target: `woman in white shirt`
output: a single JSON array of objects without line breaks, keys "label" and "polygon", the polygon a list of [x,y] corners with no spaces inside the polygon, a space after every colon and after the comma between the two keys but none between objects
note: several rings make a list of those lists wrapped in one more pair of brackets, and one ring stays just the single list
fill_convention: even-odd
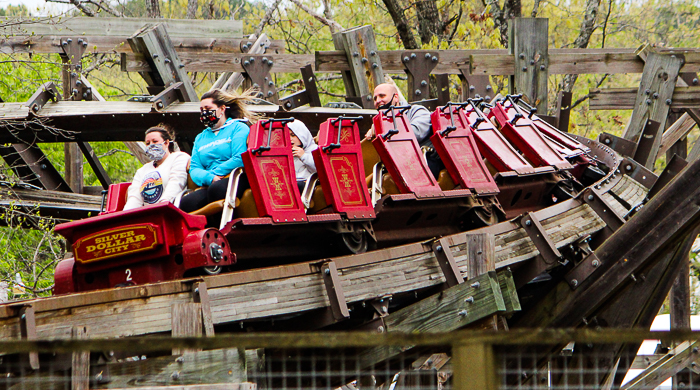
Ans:
[{"label": "woman in white shirt", "polygon": [[172,202],[187,186],[187,166],[190,156],[183,152],[174,152],[174,145],[175,134],[171,128],[163,123],[157,126],[149,128],[146,132],[144,141],[147,146],[146,155],[152,162],[146,164],[137,171],[128,190],[128,195],[124,210],[132,209],[146,205],[161,202]]}]

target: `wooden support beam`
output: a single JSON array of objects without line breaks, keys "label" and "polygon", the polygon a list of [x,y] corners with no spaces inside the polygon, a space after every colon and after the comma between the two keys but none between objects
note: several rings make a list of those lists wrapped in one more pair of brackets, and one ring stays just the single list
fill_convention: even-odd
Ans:
[{"label": "wooden support beam", "polygon": [[[18,311],[19,319],[20,337],[24,340],[36,340],[37,338],[36,319],[34,307],[30,306],[24,306]],[[38,370],[40,367],[38,352],[29,352],[28,357],[29,367],[34,370]]]},{"label": "wooden support beam", "polygon": [[[353,98],[348,100],[356,103],[365,108],[374,108],[372,97],[374,89],[377,85],[384,83],[384,73],[378,51],[372,26],[367,25],[340,32],[333,34],[334,45],[336,49],[345,51],[346,57],[351,71],[343,74],[347,96]],[[354,86],[349,90],[349,85]]]},{"label": "wooden support beam", "polygon": [[308,104],[312,107],[322,107],[317,85],[317,79],[310,64],[300,68],[300,72],[305,89],[294,93],[281,99],[279,103],[286,110],[291,110],[304,105]]},{"label": "wooden support beam", "polygon": [[[200,303],[177,303],[171,305],[171,330],[172,337],[197,337],[202,335],[203,326],[202,325],[202,312]],[[189,352],[189,350],[183,349],[173,349],[173,355],[183,354]]]},{"label": "wooden support beam", "polygon": [[522,94],[525,101],[542,113],[547,113],[547,84],[549,63],[548,46],[548,18],[514,18],[509,26],[509,54],[514,55],[514,73],[509,84],[511,94]]},{"label": "wooden support beam", "polygon": [[577,326],[614,293],[603,286],[618,285],[636,274],[638,269],[659,253],[677,242],[679,235],[693,231],[700,222],[700,206],[694,201],[700,194],[700,188],[691,184],[700,180],[700,162],[696,161],[684,170],[655,197],[599,247],[595,252],[601,262],[599,269],[572,292],[566,282],[561,282],[541,300],[539,305],[519,319],[518,326],[561,327]]},{"label": "wooden support beam", "polygon": [[44,189],[68,192],[72,192],[71,188],[41,149],[36,145],[31,145],[24,143],[12,143],[7,146],[0,145],[0,154],[8,166],[13,170],[20,180]]},{"label": "wooden support beam", "polygon": [[[111,17],[100,17],[99,20],[91,17],[42,17],[41,22],[17,24],[15,18],[3,15],[0,19],[0,32],[6,36],[40,37],[47,36],[53,36],[70,32],[76,35],[95,36],[124,37],[128,36],[145,25],[154,22],[149,18]],[[238,20],[224,19],[219,20],[211,19],[204,23],[200,20],[174,19],[158,19],[168,27],[174,37],[183,38],[197,37],[202,38],[240,38],[242,31],[242,21]]]},{"label": "wooden support beam", "polygon": [[[246,368],[254,373],[258,365],[262,363],[257,350],[246,350],[242,355],[237,348],[228,348],[192,352],[181,356],[164,356],[150,357],[146,360],[109,362],[109,387],[119,389],[139,389],[170,390],[189,389],[193,390],[230,389],[251,389],[251,387],[238,387],[244,385],[253,385],[247,382]],[[138,383],[138,387],[133,386]]]},{"label": "wooden support beam", "polygon": [[[63,63],[62,71],[63,89],[63,96],[64,100],[82,100],[80,76],[82,72],[82,56],[88,43],[85,39],[76,37],[65,37],[61,39],[61,44],[63,51],[60,56]],[[82,153],[78,145],[74,142],[64,143],[65,169],[65,180],[75,193],[82,193],[83,187],[83,158]]]},{"label": "wooden support beam", "polygon": [[486,101],[490,101],[494,94],[492,86],[490,84],[490,79],[488,75],[472,75],[469,73],[469,69],[461,68],[459,76],[462,85],[461,100],[465,101],[469,98],[483,97]]},{"label": "wooden support beam", "polygon": [[493,346],[479,343],[460,345],[453,346],[452,350],[453,384],[453,389],[458,390],[474,390],[472,389],[494,390],[498,389],[497,370],[496,358],[493,350]]},{"label": "wooden support beam", "polygon": [[76,142],[83,155],[86,159],[88,163],[93,170],[103,188],[103,189],[107,190],[112,183],[111,179],[110,179],[108,174],[100,162],[99,159],[92,148],[89,143],[81,141]]},{"label": "wooden support beam", "polygon": [[[384,332],[422,333],[449,332],[466,326],[479,320],[507,311],[496,272],[491,271],[464,282],[383,317]],[[359,363],[361,367],[368,367],[397,355],[407,349],[403,347],[376,347],[362,354]]]},{"label": "wooden support beam", "polygon": [[187,101],[195,102],[199,100],[190,79],[182,65],[164,24],[160,23],[153,25],[148,25],[138,31],[128,40],[133,52],[142,54],[147,60],[151,68],[150,72],[140,72],[150,87],[149,91],[154,92],[161,92],[164,88],[179,82],[183,82],[183,94]]},{"label": "wooden support beam", "polygon": [[[592,110],[631,110],[635,108],[635,101],[638,90],[637,88],[607,88],[603,89],[594,89],[589,91],[590,98],[588,107]],[[689,109],[700,106],[700,87],[675,87],[670,107],[675,108]]]},{"label": "wooden support beam", "polygon": [[623,390],[632,390],[651,389],[656,388],[669,378],[681,370],[689,366],[691,362],[698,361],[698,349],[700,346],[700,342],[691,342],[687,341],[680,344],[666,355],[658,360],[633,379],[620,388]]},{"label": "wooden support beam", "polygon": [[[657,158],[663,154],[679,141],[685,138],[690,131],[695,127],[696,123],[687,113],[683,113],[679,119],[672,124],[664,131],[658,153]],[[688,156],[680,156],[684,158]]]},{"label": "wooden support beam", "polygon": [[[623,138],[635,141],[639,139],[644,125],[649,119],[660,123],[660,129],[664,129],[667,116],[671,105],[677,78],[683,59],[674,56],[657,54],[652,52],[648,54],[640,85],[636,94],[633,114],[624,131]],[[657,151],[661,140],[659,136],[652,151]]]},{"label": "wooden support beam", "polygon": [[[72,353],[71,362],[71,390],[89,390],[90,364],[90,351],[78,351]],[[87,334],[88,332],[86,327],[73,327],[72,330],[73,339],[83,339],[87,338]]]}]

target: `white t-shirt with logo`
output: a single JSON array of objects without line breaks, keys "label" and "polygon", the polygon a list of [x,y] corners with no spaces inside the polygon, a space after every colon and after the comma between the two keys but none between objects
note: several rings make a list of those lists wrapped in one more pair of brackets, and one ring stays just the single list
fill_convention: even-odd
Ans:
[{"label": "white t-shirt with logo", "polygon": [[172,202],[186,187],[187,183],[187,166],[190,156],[183,152],[172,152],[158,167],[154,167],[152,162],[147,163],[137,171],[131,184],[128,189],[128,195],[124,210],[132,209],[146,205],[164,201]]}]

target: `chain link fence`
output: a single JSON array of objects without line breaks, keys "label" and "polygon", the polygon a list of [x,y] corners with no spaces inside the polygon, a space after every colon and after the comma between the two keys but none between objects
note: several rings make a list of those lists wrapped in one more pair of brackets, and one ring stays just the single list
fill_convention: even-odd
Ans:
[{"label": "chain link fence", "polygon": [[[695,361],[700,355],[695,340],[700,340],[700,333],[603,330],[513,330],[508,332],[463,331],[441,334],[379,334],[366,332],[262,334],[239,334],[200,338],[146,337],[104,340],[84,339],[45,341],[0,341],[0,389],[319,389],[380,389],[384,390],[417,389],[652,389],[676,388],[700,389],[700,372]],[[644,339],[664,339],[651,354],[637,357],[637,351]]]}]

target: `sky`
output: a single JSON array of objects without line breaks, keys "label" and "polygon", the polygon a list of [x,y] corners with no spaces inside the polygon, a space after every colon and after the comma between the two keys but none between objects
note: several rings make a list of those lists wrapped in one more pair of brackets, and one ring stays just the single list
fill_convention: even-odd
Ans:
[{"label": "sky", "polygon": [[[5,7],[8,5],[16,5],[23,4],[34,14],[44,15],[49,13],[53,14],[57,14],[73,8],[73,6],[68,4],[48,3],[44,0],[0,0],[0,8]],[[37,12],[37,8],[43,9],[41,10],[43,11]]]}]

